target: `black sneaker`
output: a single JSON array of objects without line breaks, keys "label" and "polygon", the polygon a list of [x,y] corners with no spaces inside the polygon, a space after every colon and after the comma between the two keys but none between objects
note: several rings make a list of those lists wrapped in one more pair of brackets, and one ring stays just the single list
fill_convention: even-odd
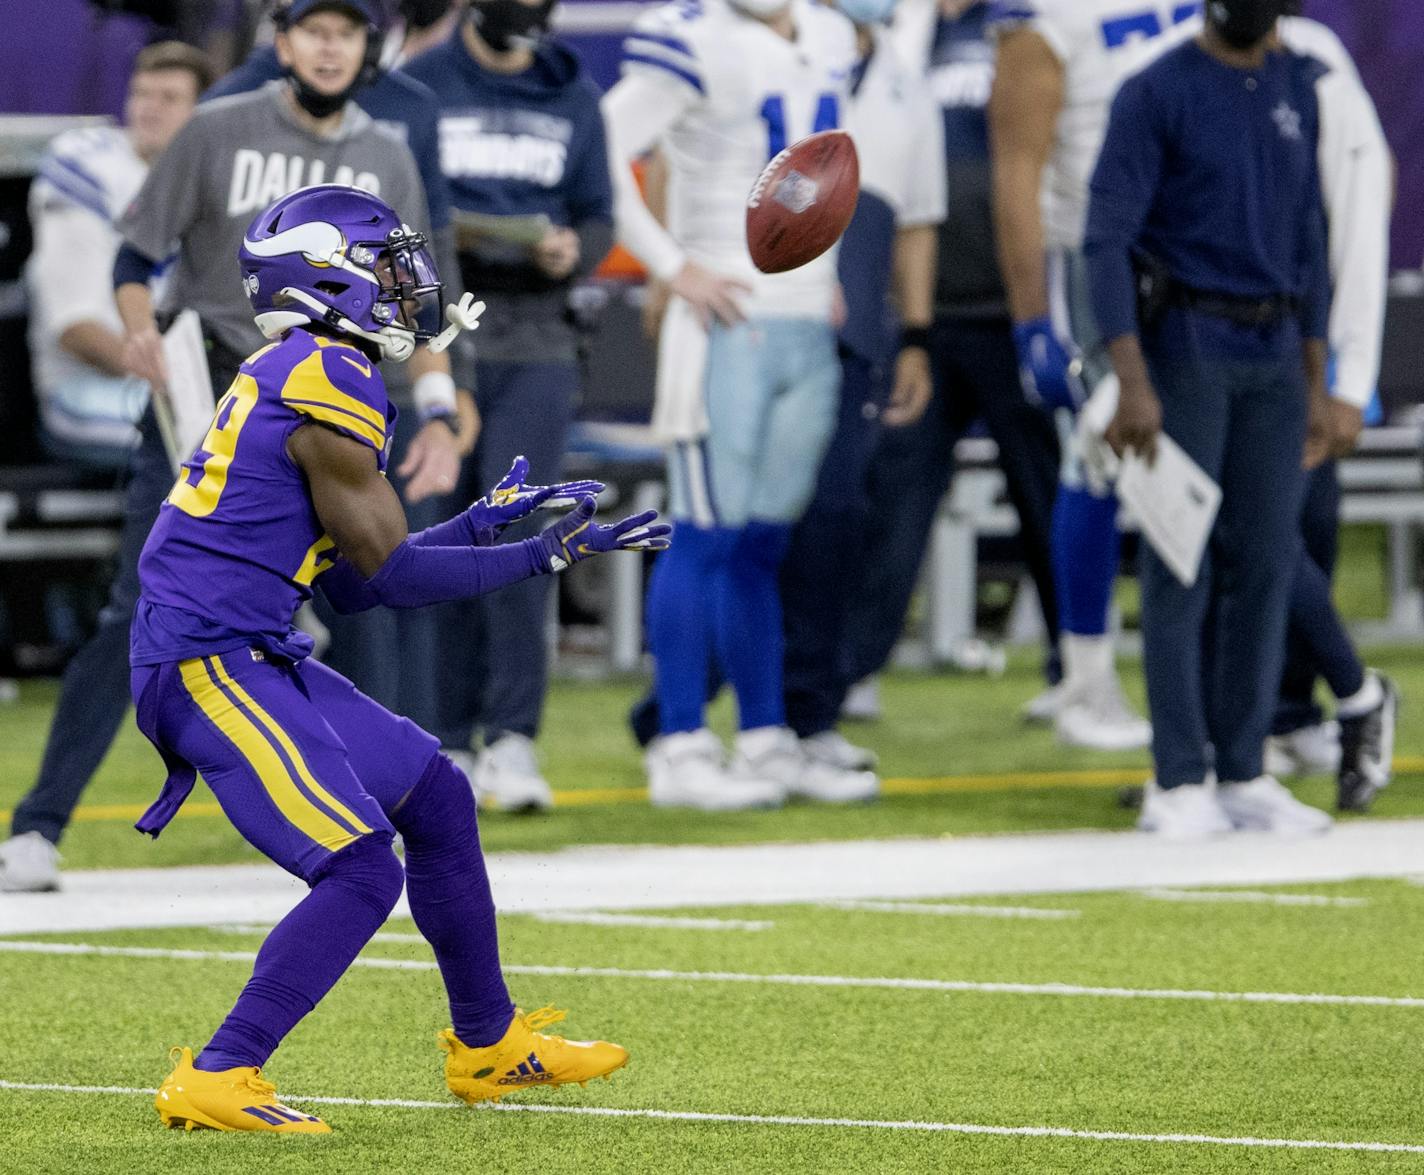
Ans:
[{"label": "black sneaker", "polygon": [[1341,759],[1337,783],[1337,809],[1342,812],[1366,812],[1375,797],[1391,780],[1399,693],[1390,678],[1376,674],[1383,691],[1383,698],[1377,707],[1360,716],[1340,719]]}]

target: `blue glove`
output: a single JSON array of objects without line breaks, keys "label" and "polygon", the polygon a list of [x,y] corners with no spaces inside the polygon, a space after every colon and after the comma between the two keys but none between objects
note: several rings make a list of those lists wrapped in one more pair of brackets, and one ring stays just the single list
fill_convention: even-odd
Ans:
[{"label": "blue glove", "polygon": [[1013,335],[1019,359],[1021,379],[1025,395],[1031,402],[1049,409],[1065,408],[1076,411],[1087,397],[1081,378],[1081,358],[1071,343],[1065,344],[1057,335],[1048,316],[1014,324]]},{"label": "blue glove", "polygon": [[671,525],[657,522],[657,511],[647,511],[624,519],[610,526],[600,525],[592,521],[597,507],[593,496],[584,496],[572,511],[538,536],[544,545],[552,571],[561,571],[574,563],[598,554],[622,550],[664,550],[670,545]]},{"label": "blue glove", "polygon": [[523,455],[516,457],[508,473],[484,496],[471,505],[465,513],[469,523],[478,535],[476,545],[490,545],[506,527],[539,509],[567,509],[586,497],[596,497],[605,488],[602,482],[590,480],[576,481],[545,486],[526,485],[523,480],[529,473],[529,463]]}]

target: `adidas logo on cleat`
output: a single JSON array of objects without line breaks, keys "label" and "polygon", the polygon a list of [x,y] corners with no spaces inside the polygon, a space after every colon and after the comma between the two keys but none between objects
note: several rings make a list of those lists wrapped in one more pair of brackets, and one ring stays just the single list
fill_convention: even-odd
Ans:
[{"label": "adidas logo on cleat", "polygon": [[520,1086],[548,1082],[553,1078],[541,1064],[534,1053],[530,1053],[526,1061],[521,1063],[515,1068],[508,1071],[503,1077],[499,1078],[497,1084],[501,1085]]},{"label": "adidas logo on cleat", "polygon": [[244,1112],[270,1125],[279,1127],[292,1122],[317,1122],[321,1119],[298,1113],[287,1107],[275,1103],[262,1106],[249,1106],[242,1108]]}]

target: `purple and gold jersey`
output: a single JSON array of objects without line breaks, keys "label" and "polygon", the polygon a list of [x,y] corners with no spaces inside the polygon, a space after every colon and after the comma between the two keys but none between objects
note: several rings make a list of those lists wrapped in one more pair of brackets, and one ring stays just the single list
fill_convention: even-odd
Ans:
[{"label": "purple and gold jersey", "polygon": [[251,355],[218,403],[212,425],[202,443],[184,465],[147,540],[139,564],[141,595],[131,630],[131,664],[147,665],[213,654],[252,644],[296,658],[310,652],[310,641],[291,631],[293,614],[312,594],[312,580],[334,561],[337,551],[317,518],[304,474],[287,453],[287,438],[308,420],[330,427],[373,449],[384,473],[396,414],[375,364],[355,345],[295,328],[282,339]]}]

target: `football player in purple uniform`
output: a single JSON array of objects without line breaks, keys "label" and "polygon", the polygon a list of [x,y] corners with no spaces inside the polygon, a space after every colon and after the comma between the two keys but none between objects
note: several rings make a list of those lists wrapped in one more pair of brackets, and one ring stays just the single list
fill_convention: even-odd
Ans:
[{"label": "football player in purple uniform", "polygon": [[[525,1016],[512,1003],[499,966],[493,906],[469,783],[425,731],[379,706],[330,669],[307,659],[312,641],[292,628],[292,615],[318,585],[337,610],[416,607],[491,591],[605,551],[665,548],[669,529],[651,511],[607,527],[594,522],[596,482],[526,487],[520,461],[490,494],[450,521],[412,535],[384,469],[396,410],[388,402],[377,362],[406,359],[429,333],[416,325],[421,303],[439,303],[442,287],[424,240],[379,199],[354,188],[327,184],[286,195],[256,217],[240,250],[241,273],[260,329],[272,342],[248,358],[218,407],[209,433],[182,469],[142,552],[140,597],[131,633],[132,688],[141,729],[160,751],[169,773],[161,795],[137,826],[156,837],[187,796],[199,771],[242,836],[312,889],[270,933],[235,1007],[197,1058],[182,1048],[155,1101],[165,1125],[284,1133],[327,1132],[325,1122],[282,1105],[259,1071],[283,1038],[324,996],[391,912],[405,884],[414,921],[433,948],[448,994],[454,1027],[441,1034],[449,1089],[471,1103],[534,1085],[557,1085],[607,1074],[627,1063],[627,1051],[609,1042],[572,1042],[538,1031],[564,1015],[549,1008]],[[548,505],[572,507],[561,521],[523,542],[492,545],[504,526]],[[445,340],[478,323],[469,295],[449,311]],[[397,832],[404,842],[404,865],[391,846]]]}]

